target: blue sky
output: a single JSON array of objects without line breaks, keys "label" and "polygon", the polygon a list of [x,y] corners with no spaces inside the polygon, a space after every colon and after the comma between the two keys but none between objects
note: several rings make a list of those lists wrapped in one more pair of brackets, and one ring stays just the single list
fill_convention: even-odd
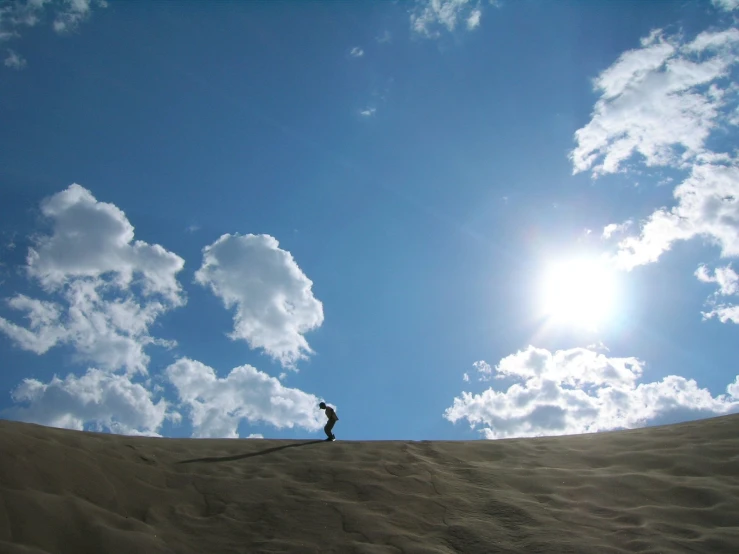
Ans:
[{"label": "blue sky", "polygon": [[569,434],[661,424],[739,411],[739,277],[739,158],[737,153],[739,42],[737,1],[647,2],[432,1],[356,3],[278,2],[116,2],[37,0],[0,6],[0,335],[0,412],[3,417],[69,428],[168,436],[289,438],[322,436],[321,399],[338,408],[340,439],[470,439]]}]

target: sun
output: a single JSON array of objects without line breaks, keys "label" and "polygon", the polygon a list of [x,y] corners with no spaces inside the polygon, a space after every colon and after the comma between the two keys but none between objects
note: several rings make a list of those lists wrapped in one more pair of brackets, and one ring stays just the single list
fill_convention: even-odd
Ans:
[{"label": "sun", "polygon": [[553,323],[564,324],[591,329],[596,329],[606,323],[613,314],[616,298],[616,284],[614,272],[602,261],[596,258],[582,258],[557,263],[548,268],[543,277],[541,295],[541,304],[544,315]]}]

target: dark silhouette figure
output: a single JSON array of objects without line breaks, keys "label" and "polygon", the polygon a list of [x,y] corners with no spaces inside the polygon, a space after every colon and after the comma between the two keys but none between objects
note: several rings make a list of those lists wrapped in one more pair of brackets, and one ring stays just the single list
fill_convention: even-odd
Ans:
[{"label": "dark silhouette figure", "polygon": [[328,421],[324,428],[327,437],[326,441],[331,441],[336,439],[335,435],[331,432],[335,424],[339,419],[335,411],[332,407],[328,406],[323,402],[319,403],[319,408],[325,410],[325,414],[328,419]]}]

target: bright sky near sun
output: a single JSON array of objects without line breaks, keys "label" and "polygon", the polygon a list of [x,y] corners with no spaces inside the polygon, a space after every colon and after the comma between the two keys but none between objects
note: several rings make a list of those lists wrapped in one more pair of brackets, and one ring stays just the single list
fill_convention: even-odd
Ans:
[{"label": "bright sky near sun", "polygon": [[175,437],[321,438],[325,415],[316,406],[322,399],[338,409],[337,438],[353,440],[487,439],[593,432],[675,422],[739,412],[739,1],[634,2],[618,1],[420,0],[409,2],[136,2],[92,0],[13,0],[0,4],[0,385],[0,416],[61,427]]}]

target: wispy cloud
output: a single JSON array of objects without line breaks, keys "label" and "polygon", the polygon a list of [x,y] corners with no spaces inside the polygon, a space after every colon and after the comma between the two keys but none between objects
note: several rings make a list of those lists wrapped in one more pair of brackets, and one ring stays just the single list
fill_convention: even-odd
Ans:
[{"label": "wispy cloud", "polygon": [[382,34],[378,35],[375,39],[377,43],[382,44],[386,44],[391,42],[392,38],[391,33],[387,30],[385,30]]},{"label": "wispy cloud", "polygon": [[14,51],[8,48],[6,57],[4,60],[4,66],[15,69],[21,69],[25,67],[27,62],[24,58]]},{"label": "wispy cloud", "polygon": [[[411,27],[414,32],[429,38],[435,38],[441,35],[441,30],[454,31],[461,22],[469,30],[476,29],[480,24],[484,3],[480,0],[416,0],[416,4],[411,12],[410,19]],[[488,2],[494,6],[497,2]]]},{"label": "wispy cloud", "polygon": [[472,30],[476,28],[480,25],[480,21],[482,13],[480,9],[476,7],[469,15],[466,20],[466,25],[469,30]]},{"label": "wispy cloud", "polygon": [[[60,34],[67,34],[76,30],[82,22],[89,18],[94,6],[102,8],[107,7],[107,0],[10,0],[0,7],[0,42],[8,41],[19,38],[25,29],[50,22],[54,31]],[[13,63],[13,58],[6,58],[5,65],[17,69],[22,58],[16,54],[18,60]],[[21,64],[25,65],[24,59]]]},{"label": "wispy cloud", "polygon": [[[716,268],[712,275],[705,265],[701,265],[696,271],[695,275],[701,282],[708,283],[713,283],[719,286],[717,291],[710,296],[707,302],[710,308],[707,312],[702,312],[704,319],[710,319],[715,318],[724,323],[732,322],[739,325],[739,276],[730,264],[725,266]],[[735,303],[727,303],[727,297],[732,298]]]},{"label": "wispy cloud", "polygon": [[364,55],[364,51],[361,47],[357,46],[351,49],[349,55],[352,57],[356,58],[361,57]]},{"label": "wispy cloud", "polygon": [[739,0],[712,0],[712,4],[716,7],[723,10],[727,11],[731,11],[739,9]]},{"label": "wispy cloud", "polygon": [[630,219],[620,224],[609,224],[604,227],[602,234],[602,238],[606,240],[610,239],[614,234],[621,234],[628,230],[628,229],[633,223]]},{"label": "wispy cloud", "polygon": [[696,276],[701,282],[708,283],[716,283],[719,287],[717,294],[724,296],[739,294],[739,277],[729,263],[729,265],[715,269],[712,276],[705,265],[701,265],[696,271]]},{"label": "wispy cloud", "polygon": [[375,107],[367,107],[367,108],[360,110],[359,114],[364,117],[371,117],[375,115],[376,111],[377,111]]}]

